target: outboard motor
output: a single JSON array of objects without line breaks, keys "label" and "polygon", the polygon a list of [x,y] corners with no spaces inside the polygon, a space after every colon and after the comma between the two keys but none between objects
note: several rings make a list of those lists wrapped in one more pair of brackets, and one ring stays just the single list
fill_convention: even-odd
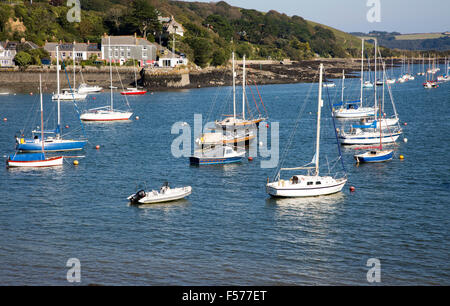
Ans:
[{"label": "outboard motor", "polygon": [[146,196],[146,192],[143,190],[138,191],[135,195],[134,195],[130,198],[130,202],[133,204],[139,204],[139,200],[140,200]]}]

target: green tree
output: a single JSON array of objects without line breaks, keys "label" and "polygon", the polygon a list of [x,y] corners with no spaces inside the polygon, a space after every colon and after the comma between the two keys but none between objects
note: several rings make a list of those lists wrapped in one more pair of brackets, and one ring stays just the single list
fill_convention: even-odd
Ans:
[{"label": "green tree", "polygon": [[147,38],[147,33],[151,33],[160,31],[161,25],[158,19],[158,14],[154,7],[146,0],[133,0],[132,6],[131,13],[124,17],[127,22],[129,30],[139,31],[143,37]]},{"label": "green tree", "polygon": [[26,52],[22,51],[18,53],[17,53],[14,59],[15,63],[22,69],[26,69],[32,62],[33,60],[31,55]]},{"label": "green tree", "polygon": [[221,66],[223,65],[228,61],[229,57],[227,53],[222,49],[218,49],[213,52],[212,57],[211,65],[214,66]]}]

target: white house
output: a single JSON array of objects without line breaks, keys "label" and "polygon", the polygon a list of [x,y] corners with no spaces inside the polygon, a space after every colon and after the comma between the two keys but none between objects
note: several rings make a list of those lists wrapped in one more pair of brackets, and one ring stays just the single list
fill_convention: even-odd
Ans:
[{"label": "white house", "polygon": [[17,52],[16,53],[17,42],[11,42],[8,41],[4,42],[0,42],[0,67],[13,67],[15,66],[14,59]]},{"label": "white house", "polygon": [[113,63],[119,63],[122,65],[129,60],[138,60],[140,67],[154,64],[156,60],[156,53],[157,49],[155,45],[144,38],[139,38],[136,36],[108,36],[104,35],[102,39],[101,53],[104,60],[109,61],[110,56]]}]

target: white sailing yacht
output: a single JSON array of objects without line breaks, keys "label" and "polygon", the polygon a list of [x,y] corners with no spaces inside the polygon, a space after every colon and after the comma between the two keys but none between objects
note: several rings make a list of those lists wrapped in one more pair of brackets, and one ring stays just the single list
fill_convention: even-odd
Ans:
[{"label": "white sailing yacht", "polygon": [[292,171],[307,170],[307,175],[296,175],[292,177],[287,181],[281,179],[279,173],[276,182],[268,182],[266,186],[266,192],[273,197],[308,197],[328,195],[336,193],[341,191],[347,182],[347,177],[338,178],[334,178],[330,176],[320,176],[319,169],[320,145],[321,112],[323,106],[322,93],[323,69],[323,64],[320,65],[319,89],[316,140],[316,153],[313,160],[314,167],[283,168],[279,171]]},{"label": "white sailing yacht", "polygon": [[334,114],[335,118],[342,119],[359,119],[367,117],[374,116],[375,112],[376,111],[374,107],[363,107],[364,75],[364,39],[362,39],[362,46],[361,69],[361,81],[360,100],[350,103],[344,103],[344,101],[341,101],[340,108],[334,110],[333,114]]},{"label": "white sailing yacht", "polygon": [[73,87],[69,89],[64,89],[62,94],[60,88],[59,69],[60,71],[59,59],[59,46],[56,46],[57,68],[56,66],[57,72],[57,83],[58,81],[57,87],[58,85],[57,93],[52,95],[52,100],[57,101],[81,101],[86,99],[87,95],[86,93],[80,93],[75,89],[76,87],[76,79],[75,75],[76,71],[75,64],[75,51],[73,51],[73,64],[74,74]]},{"label": "white sailing yacht", "polygon": [[[378,118],[375,112],[375,119],[368,125],[359,126],[353,125],[348,133],[343,130],[340,133],[339,137],[342,144],[347,145],[365,145],[381,143],[391,143],[396,141],[402,133],[401,129],[389,128],[387,117],[383,123],[383,118]],[[374,95],[375,109],[378,109],[377,85],[375,85]],[[377,65],[377,40],[375,40],[375,68]],[[395,112],[395,117],[391,119],[397,122],[398,124],[398,117],[396,111]],[[380,130],[380,126],[382,131],[380,132],[376,130]],[[385,73],[383,77],[385,80]],[[382,129],[386,126],[385,130]],[[384,108],[384,101],[383,106]]]},{"label": "white sailing yacht", "polygon": [[[105,106],[88,110],[81,115],[80,118],[83,121],[95,121],[99,122],[112,121],[120,121],[129,120],[133,113],[130,111],[125,111],[114,109],[114,98],[113,89],[111,88],[110,93],[110,97],[111,103],[109,106]],[[110,67],[110,78],[111,86],[112,88],[112,59],[111,52],[107,52],[109,53]]]}]

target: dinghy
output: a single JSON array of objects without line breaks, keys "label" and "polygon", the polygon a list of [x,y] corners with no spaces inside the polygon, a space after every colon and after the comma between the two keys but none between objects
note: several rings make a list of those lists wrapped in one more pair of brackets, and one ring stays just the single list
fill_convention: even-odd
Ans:
[{"label": "dinghy", "polygon": [[184,198],[188,196],[192,193],[192,187],[190,186],[178,188],[170,188],[168,183],[166,182],[159,191],[154,190],[150,192],[146,192],[143,190],[138,191],[137,193],[128,197],[129,203],[138,205],[143,204],[152,204],[168,202],[179,200]]}]

